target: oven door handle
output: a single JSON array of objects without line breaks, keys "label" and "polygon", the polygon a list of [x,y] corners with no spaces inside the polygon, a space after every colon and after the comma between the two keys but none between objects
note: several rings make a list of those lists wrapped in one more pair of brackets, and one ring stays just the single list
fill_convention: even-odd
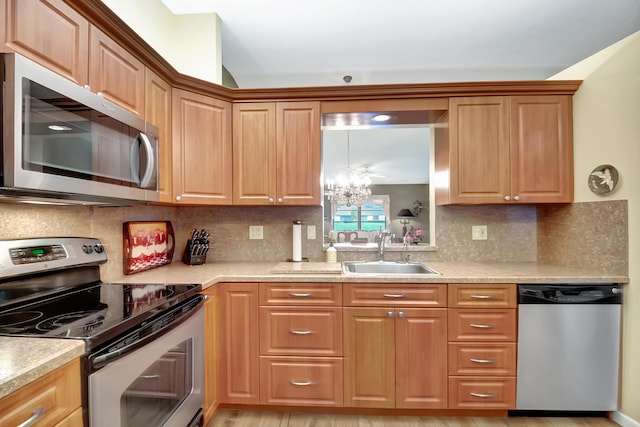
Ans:
[{"label": "oven door handle", "polygon": [[[190,315],[194,313],[203,306],[205,297],[200,294],[198,303],[185,313],[185,312],[169,324],[145,336],[141,340],[136,340],[114,351],[104,354],[92,356],[89,356],[89,358],[93,371],[97,370],[105,366],[109,363],[120,358],[133,351],[145,345],[175,328],[190,317]],[[177,313],[181,313],[180,309]]]}]

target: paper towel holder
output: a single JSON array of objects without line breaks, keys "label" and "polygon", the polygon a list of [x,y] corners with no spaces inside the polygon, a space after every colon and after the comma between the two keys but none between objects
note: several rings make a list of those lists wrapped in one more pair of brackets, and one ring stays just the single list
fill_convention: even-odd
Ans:
[{"label": "paper towel holder", "polygon": [[[309,262],[308,258],[302,256],[302,251],[305,245],[303,243],[305,239],[303,238],[302,227],[303,222],[300,220],[293,220],[292,237],[292,257],[287,259],[287,262]],[[297,258],[296,253],[297,251],[301,252]],[[299,241],[296,241],[296,236]],[[294,259],[298,258],[300,259]]]}]

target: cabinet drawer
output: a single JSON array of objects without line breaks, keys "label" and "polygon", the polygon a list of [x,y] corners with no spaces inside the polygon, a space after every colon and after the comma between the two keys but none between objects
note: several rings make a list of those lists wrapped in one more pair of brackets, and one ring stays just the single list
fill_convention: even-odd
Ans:
[{"label": "cabinet drawer", "polygon": [[50,426],[55,425],[81,406],[80,373],[80,363],[78,359],[47,374],[41,378],[28,384],[0,400],[0,426],[17,426],[32,417],[36,409],[41,408],[43,412],[38,420],[32,426]]},{"label": "cabinet drawer", "polygon": [[448,309],[448,341],[477,341],[482,340],[505,341],[516,341],[517,326],[516,319],[516,309]]},{"label": "cabinet drawer", "polygon": [[343,283],[343,300],[345,306],[374,306],[397,307],[415,306],[416,307],[446,307],[447,289],[445,284],[418,284],[358,283]]},{"label": "cabinet drawer", "polygon": [[343,362],[341,358],[327,358],[323,357],[309,358],[287,357],[289,358],[260,357],[260,372],[261,404],[284,405],[293,405],[334,406],[339,407],[343,405],[343,389],[342,385],[343,367]]},{"label": "cabinet drawer", "polygon": [[515,408],[516,396],[516,377],[449,377],[449,409],[510,409]]},{"label": "cabinet drawer", "polygon": [[260,354],[265,355],[325,356],[342,356],[342,308],[323,308],[307,307],[301,308],[279,307],[260,307]]},{"label": "cabinet drawer", "polygon": [[342,285],[339,283],[260,283],[259,296],[260,305],[321,305],[342,306]]},{"label": "cabinet drawer", "polygon": [[448,306],[460,308],[469,307],[492,307],[515,308],[517,304],[517,286],[514,284],[483,284],[479,285],[457,284],[448,284]]},{"label": "cabinet drawer", "polygon": [[516,343],[449,343],[448,348],[448,357],[449,375],[483,375],[516,376]]}]

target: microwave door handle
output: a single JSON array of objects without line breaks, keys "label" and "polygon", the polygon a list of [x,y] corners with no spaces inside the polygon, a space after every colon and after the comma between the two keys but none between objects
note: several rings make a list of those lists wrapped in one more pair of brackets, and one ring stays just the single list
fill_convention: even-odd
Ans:
[{"label": "microwave door handle", "polygon": [[139,183],[141,188],[146,188],[149,184],[152,178],[155,165],[155,162],[153,154],[153,149],[150,141],[146,134],[141,132],[134,140],[131,147],[131,163],[130,163],[132,175],[135,177],[139,176],[138,162],[139,156],[136,149],[136,142],[140,139],[146,152],[148,161],[143,175]]}]

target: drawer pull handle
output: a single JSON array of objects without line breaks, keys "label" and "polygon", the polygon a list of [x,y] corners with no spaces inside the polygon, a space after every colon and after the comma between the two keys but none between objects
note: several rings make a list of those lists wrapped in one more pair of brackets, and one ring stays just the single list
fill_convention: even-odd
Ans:
[{"label": "drawer pull handle", "polygon": [[35,424],[45,412],[45,408],[43,407],[37,407],[32,413],[31,417],[29,418],[25,421],[17,426],[18,427],[29,427]]},{"label": "drawer pull handle", "polygon": [[469,394],[475,397],[484,398],[491,398],[496,397],[496,394],[490,393],[478,393],[470,392]]},{"label": "drawer pull handle", "polygon": [[290,330],[290,333],[296,335],[306,335],[313,334],[314,332],[310,330],[300,331],[302,330]]},{"label": "drawer pull handle", "polygon": [[496,296],[492,295],[471,295],[470,297],[473,299],[496,299]]},{"label": "drawer pull handle", "polygon": [[160,378],[160,376],[159,374],[155,374],[153,375],[144,375],[140,376],[140,378],[145,379],[155,379]]},{"label": "drawer pull handle", "polygon": [[483,363],[487,364],[492,363],[496,363],[496,360],[494,359],[479,359],[471,358],[470,361],[476,363]]},{"label": "drawer pull handle", "polygon": [[290,293],[289,295],[290,297],[301,298],[307,297],[311,297],[314,295],[311,293]]},{"label": "drawer pull handle", "polygon": [[295,386],[309,386],[317,384],[313,381],[306,381],[302,382],[298,381],[290,381],[290,385],[291,384]]},{"label": "drawer pull handle", "polygon": [[495,328],[495,325],[477,324],[471,324],[468,326],[474,327],[472,328],[489,329]]},{"label": "drawer pull handle", "polygon": [[403,298],[406,296],[403,294],[388,294],[386,293],[382,295],[386,298]]}]

